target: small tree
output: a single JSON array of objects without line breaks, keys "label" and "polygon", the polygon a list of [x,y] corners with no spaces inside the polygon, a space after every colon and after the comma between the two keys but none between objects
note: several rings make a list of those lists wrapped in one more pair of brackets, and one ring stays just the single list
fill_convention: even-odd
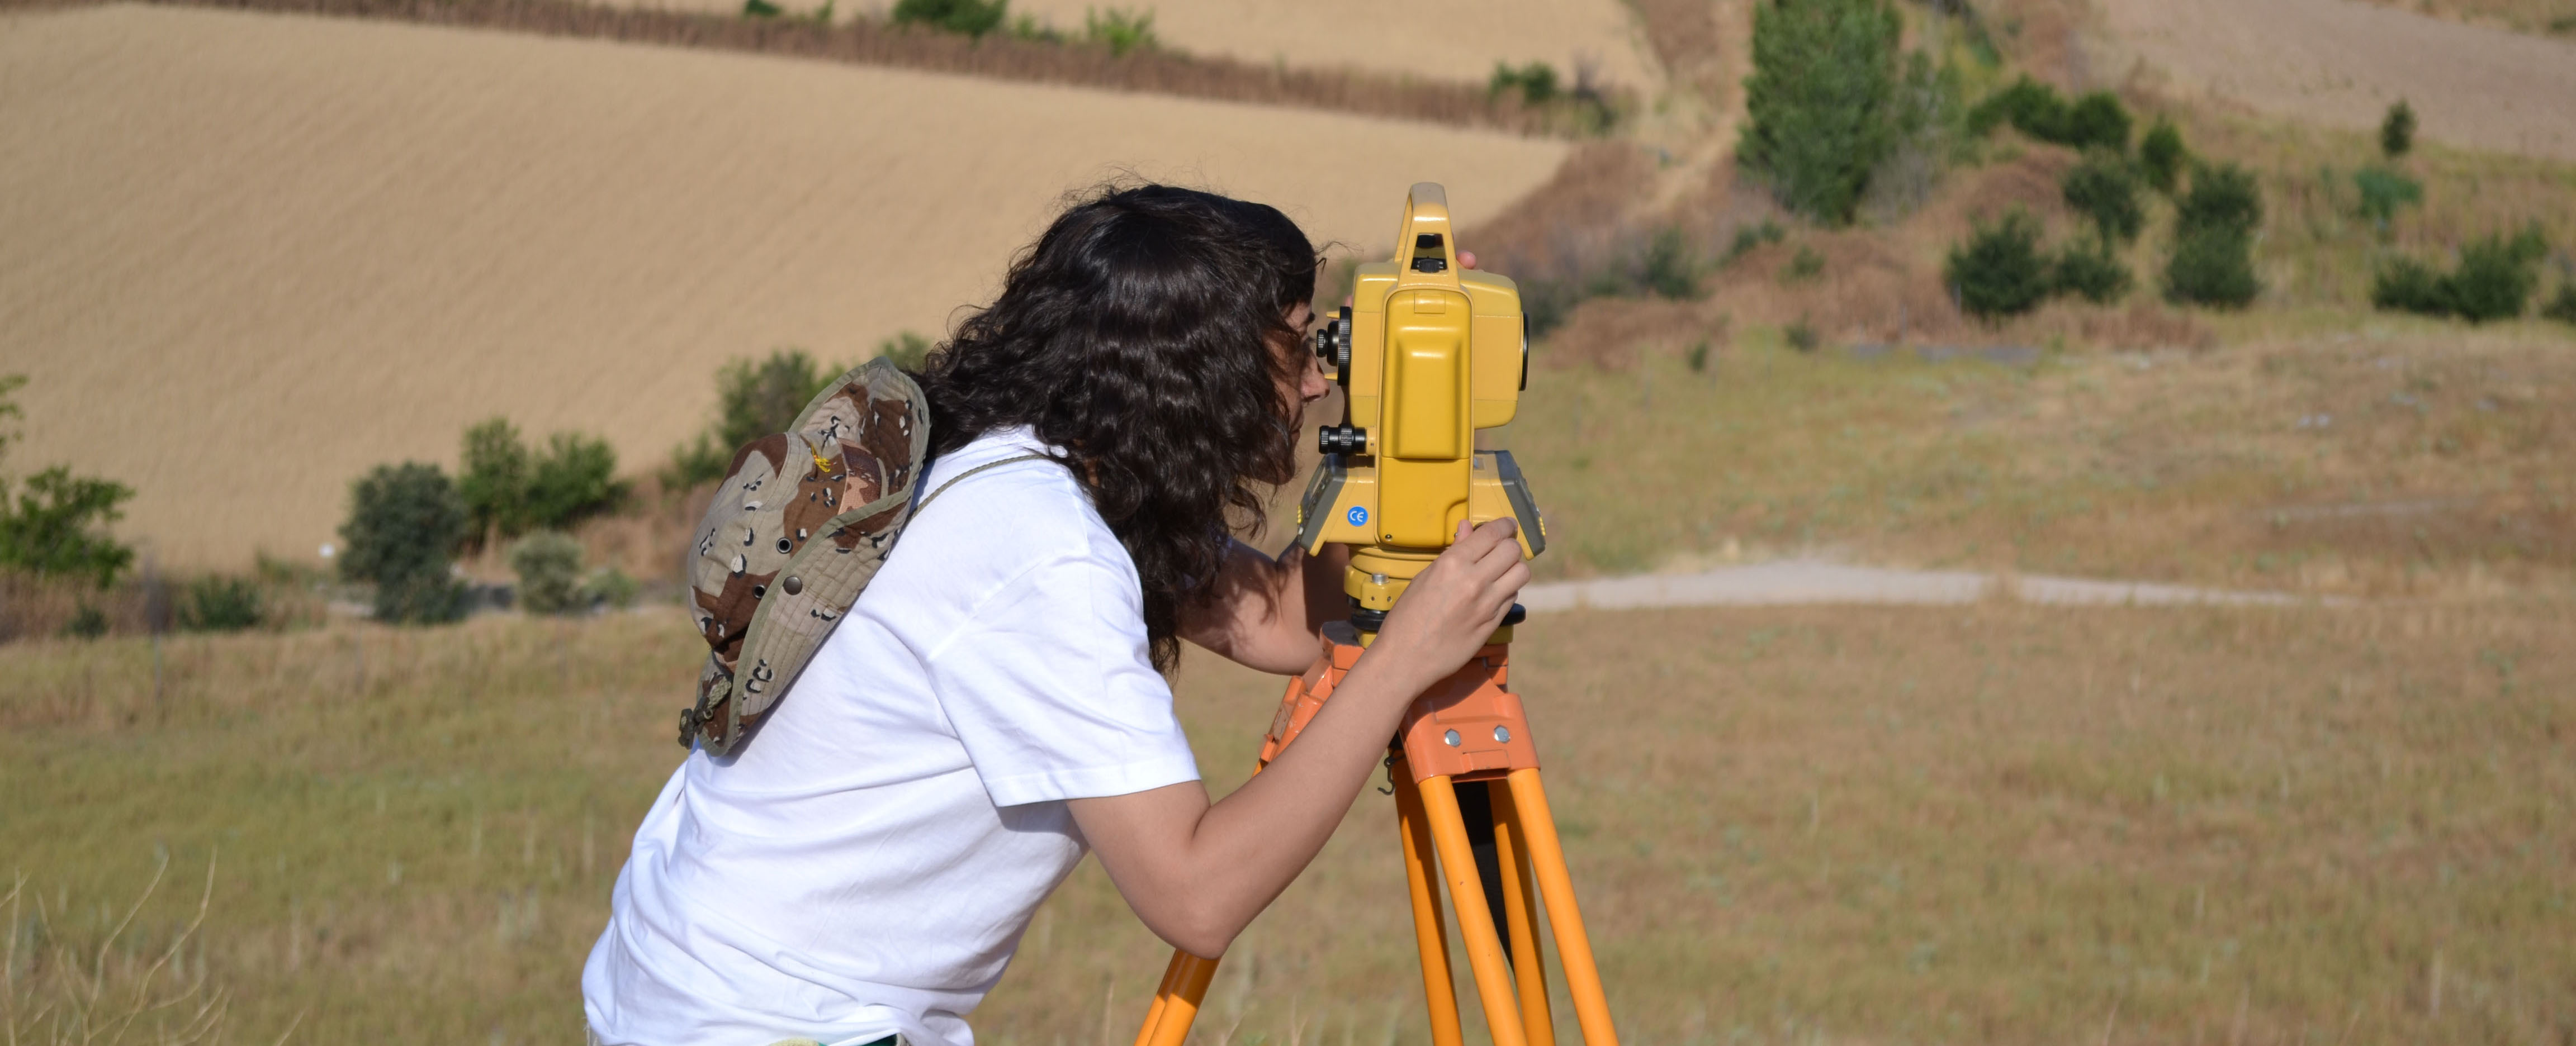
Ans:
[{"label": "small tree", "polygon": [[665,487],[677,490],[720,478],[734,451],[745,443],[785,430],[812,397],[819,393],[839,372],[824,372],[812,357],[801,349],[781,348],[762,360],[737,359],[723,366],[717,373],[718,406],[716,422],[694,441],[675,450],[671,464],[662,474]]},{"label": "small tree", "polygon": [[469,540],[478,545],[494,538],[514,536],[527,528],[526,504],[531,474],[531,456],[516,426],[503,417],[495,417],[470,428],[464,433],[458,489],[469,516]]},{"label": "small tree", "polygon": [[2260,292],[2261,286],[2252,264],[2253,237],[2263,218],[2259,188],[2250,172],[2231,164],[2195,166],[2190,191],[2177,202],[2176,242],[2165,272],[2164,291],[2170,301],[2230,307],[2247,306]]},{"label": "small tree", "polygon": [[1970,240],[1949,252],[1944,268],[1944,278],[1955,290],[1963,310],[1991,323],[2035,309],[2050,291],[2048,264],[2039,251],[2040,223],[2018,207],[1993,226],[1973,221]]},{"label": "small tree", "polygon": [[629,494],[628,484],[615,479],[616,455],[605,440],[570,432],[560,432],[550,435],[547,452],[535,460],[528,483],[525,518],[529,526],[565,530],[590,517],[614,510]]},{"label": "small tree", "polygon": [[[13,497],[10,480],[0,475],[0,568],[15,568],[42,575],[87,576],[99,589],[108,588],[131,564],[135,553],[103,531],[122,517],[121,504],[134,496],[134,490],[118,482],[72,475],[68,466],[54,466],[29,477]],[[0,424],[24,416],[13,395],[28,382],[24,375],[0,375]],[[10,444],[18,439],[18,432],[0,427],[0,461],[4,461]]]},{"label": "small tree", "polygon": [[2057,293],[2078,295],[2095,304],[2114,304],[2131,289],[2133,279],[2130,270],[2117,259],[2108,243],[2097,239],[2088,244],[2073,240],[2065,243],[2051,265],[2051,286]]},{"label": "small tree", "polygon": [[2139,171],[2147,184],[2161,193],[2169,194],[2175,189],[2188,154],[2178,129],[2165,117],[2159,116],[2139,144]]},{"label": "small tree", "polygon": [[2063,143],[2081,149],[2102,149],[2117,154],[2126,154],[2133,121],[2118,96],[2108,91],[2095,91],[2082,96],[2067,111]]},{"label": "small tree", "polygon": [[[1085,9],[1085,42],[1107,46],[1114,57],[1122,56],[1131,50],[1156,48],[1160,43],[1153,28],[1154,14],[1150,8],[1140,13],[1123,8],[1114,7],[1104,10]],[[997,13],[1003,5],[997,1],[993,6]]]},{"label": "small tree", "polygon": [[2496,233],[2462,246],[2459,264],[2449,280],[2451,308],[2473,323],[2519,318],[2539,282],[2539,264],[2548,251],[2538,223],[2534,223],[2510,240]]},{"label": "small tree", "polygon": [[2380,128],[2380,145],[2386,158],[2393,161],[2409,153],[2417,127],[2416,115],[2407,101],[2402,98],[2389,106]]},{"label": "small tree", "polygon": [[463,616],[463,585],[451,576],[451,555],[467,534],[468,516],[463,500],[448,477],[434,465],[410,462],[379,466],[352,485],[350,516],[339,530],[346,547],[339,561],[343,577],[376,585],[375,615],[381,620],[400,622],[444,622]]},{"label": "small tree", "polygon": [[2129,164],[2117,155],[2104,150],[2088,151],[2080,163],[2065,174],[2061,181],[2062,195],[2068,206],[2091,220],[2104,244],[2134,241],[2143,229],[2144,213],[2138,198],[2137,180]]},{"label": "small tree", "polygon": [[1778,0],[1756,5],[1753,45],[1754,74],[1746,80],[1747,116],[1738,146],[1738,162],[1765,177],[1783,206],[1830,224],[1850,222],[1871,174],[1895,147],[1898,133],[1895,100],[1901,19],[1883,0]]},{"label": "small tree", "polygon": [[1534,61],[1520,67],[1498,61],[1489,82],[1489,96],[1498,97],[1508,93],[1518,93],[1525,105],[1542,105],[1554,100],[1559,92],[1559,79],[1555,69],[1546,62]]},{"label": "small tree", "polygon": [[896,24],[923,24],[946,31],[978,38],[1003,24],[1007,12],[1007,0],[898,0],[890,14]]},{"label": "small tree", "polygon": [[518,577],[517,601],[526,612],[538,614],[561,614],[581,609],[583,550],[579,542],[568,535],[555,531],[538,531],[516,542],[508,553],[509,564]]}]

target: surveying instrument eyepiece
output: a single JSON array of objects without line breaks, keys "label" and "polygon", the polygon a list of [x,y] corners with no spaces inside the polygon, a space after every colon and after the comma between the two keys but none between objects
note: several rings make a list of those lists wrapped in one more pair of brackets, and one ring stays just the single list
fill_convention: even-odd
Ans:
[{"label": "surveying instrument eyepiece", "polygon": [[[1320,462],[1300,505],[1298,541],[1310,554],[1336,542],[1352,548],[1343,588],[1351,603],[1350,620],[1327,625],[1316,665],[1289,683],[1260,755],[1264,767],[1291,743],[1358,661],[1407,587],[1454,541],[1459,524],[1513,518],[1524,559],[1545,551],[1544,523],[1508,450],[1477,450],[1474,432],[1510,423],[1527,380],[1527,323],[1517,286],[1506,277],[1460,268],[1444,189],[1420,182],[1409,192],[1392,260],[1358,267],[1352,301],[1315,334],[1314,349],[1346,393],[1347,416],[1319,431]],[[1539,775],[1535,745],[1519,698],[1508,687],[1508,644],[1523,611],[1516,605],[1477,655],[1410,705],[1387,757],[1434,1046],[1464,1046],[1441,891],[1449,892],[1493,1046],[1556,1046],[1538,920],[1543,904],[1585,1046],[1617,1046],[1604,992]],[[1219,961],[1175,950],[1137,1040],[1137,1046],[1182,1046]]]}]

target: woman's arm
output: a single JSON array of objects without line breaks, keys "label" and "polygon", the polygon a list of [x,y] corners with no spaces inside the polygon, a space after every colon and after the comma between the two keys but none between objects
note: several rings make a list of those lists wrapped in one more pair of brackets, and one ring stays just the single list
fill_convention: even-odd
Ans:
[{"label": "woman's arm", "polygon": [[1343,545],[1327,545],[1320,555],[1310,556],[1294,544],[1275,559],[1240,541],[1233,541],[1216,583],[1204,598],[1182,608],[1181,635],[1195,644],[1254,669],[1278,675],[1296,675],[1307,671],[1319,653],[1318,632],[1327,621],[1346,618],[1347,598],[1341,589],[1350,551]]},{"label": "woman's arm", "polygon": [[1212,806],[1201,783],[1191,782],[1127,795],[1073,800],[1068,805],[1081,830],[1134,912],[1166,942],[1197,955],[1215,957],[1318,853],[1383,755],[1406,707],[1420,692],[1456,670],[1492,636],[1528,577],[1510,520],[1497,520],[1466,533],[1411,585],[1368,650],[1293,744],[1252,780]]}]

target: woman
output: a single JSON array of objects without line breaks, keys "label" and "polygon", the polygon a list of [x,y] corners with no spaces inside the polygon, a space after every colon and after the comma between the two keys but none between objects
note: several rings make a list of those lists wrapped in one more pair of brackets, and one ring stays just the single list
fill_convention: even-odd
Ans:
[{"label": "woman", "polygon": [[1340,557],[1264,556],[1228,535],[1258,521],[1266,492],[1293,478],[1300,416],[1327,386],[1303,346],[1317,259],[1305,236],[1276,209],[1195,191],[1151,185],[1099,193],[1066,211],[1012,267],[997,301],[965,322],[922,377],[935,422],[924,491],[999,461],[939,493],[752,742],[731,760],[693,752],[646,815],[582,982],[593,1039],[606,1043],[868,1043],[899,1034],[915,1046],[972,1046],[965,1017],[997,981],[1036,907],[1090,849],[1144,924],[1176,948],[1214,957],[1314,858],[1381,757],[1410,698],[1463,664],[1497,627],[1527,576],[1507,521],[1469,531],[1418,580],[1327,707],[1264,774],[1212,805],[1173,711],[1167,680],[1184,639],[1264,672],[1298,674],[1315,658],[1320,624],[1345,616]]}]

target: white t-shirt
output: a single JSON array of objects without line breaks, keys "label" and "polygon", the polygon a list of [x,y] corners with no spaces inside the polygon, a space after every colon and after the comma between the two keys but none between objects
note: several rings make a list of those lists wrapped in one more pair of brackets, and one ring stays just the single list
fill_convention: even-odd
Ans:
[{"label": "white t-shirt", "polygon": [[[611,920],[583,970],[584,1007],[592,1030],[607,1044],[771,1043],[787,1036],[860,1042],[898,1031],[922,1046],[973,1046],[965,1018],[999,979],[1035,909],[1087,852],[1064,800],[1132,793],[1199,778],[1165,681],[1151,665],[1133,561],[1062,465],[1037,460],[999,466],[948,488],[909,525],[890,559],[750,742],[730,760],[692,751],[645,816],[614,890]],[[978,465],[1044,448],[1026,428],[991,434],[935,462],[920,488],[927,491]]]}]

